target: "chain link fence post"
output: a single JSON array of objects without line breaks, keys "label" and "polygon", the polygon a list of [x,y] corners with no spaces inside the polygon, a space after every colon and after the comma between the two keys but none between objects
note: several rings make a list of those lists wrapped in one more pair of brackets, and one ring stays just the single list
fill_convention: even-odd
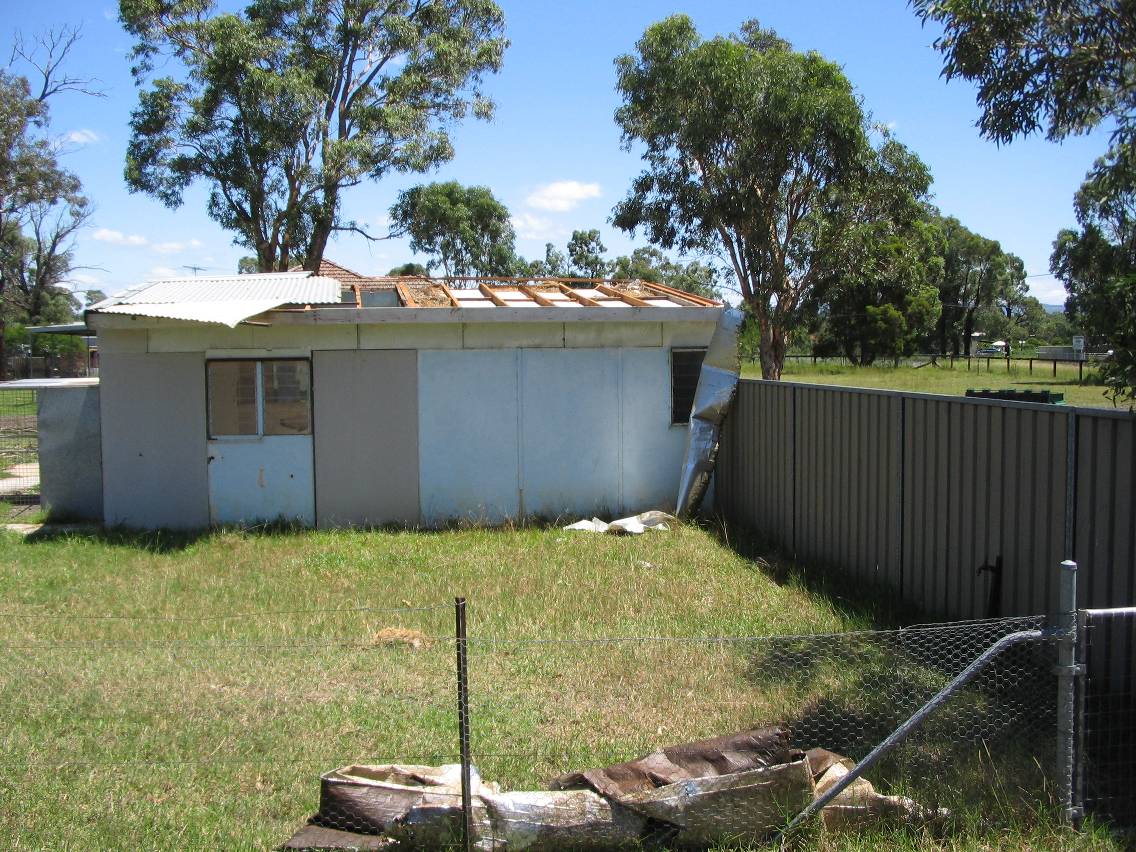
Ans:
[{"label": "chain link fence post", "polygon": [[1058,736],[1056,765],[1060,803],[1065,816],[1070,822],[1078,823],[1082,815],[1080,804],[1075,794],[1076,756],[1075,748],[1076,726],[1075,714],[1077,681],[1081,669],[1077,662],[1077,616],[1076,593],[1078,564],[1072,560],[1065,560],[1060,564],[1059,593],[1059,609],[1056,619],[1057,664],[1056,671],[1058,679],[1057,732]]},{"label": "chain link fence post", "polygon": [[462,820],[463,849],[467,852],[472,852],[472,815],[470,739],[469,720],[467,644],[466,623],[466,599],[458,596],[455,601],[458,717],[461,770]]}]

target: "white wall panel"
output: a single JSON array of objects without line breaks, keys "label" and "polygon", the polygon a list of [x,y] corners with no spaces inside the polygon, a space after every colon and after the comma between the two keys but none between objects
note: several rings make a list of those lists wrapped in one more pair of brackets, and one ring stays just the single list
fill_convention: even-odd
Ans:
[{"label": "white wall panel", "polygon": [[203,353],[179,354],[112,354],[101,357],[100,390],[104,520],[107,524],[143,528],[199,528],[209,524],[206,458],[205,362]]},{"label": "white wall panel", "polygon": [[620,486],[621,457],[620,351],[616,349],[522,350],[522,497],[524,513],[551,517],[619,513],[623,503]]},{"label": "white wall panel", "polygon": [[419,355],[419,434],[421,515],[424,523],[436,524],[449,519],[461,518],[496,522],[519,515],[518,474],[519,449],[517,375],[520,354],[518,350],[484,351],[420,351]]},{"label": "white wall panel", "polygon": [[688,430],[686,425],[670,426],[671,414],[670,353],[668,349],[623,349],[622,427],[623,431],[623,487],[624,507],[629,514],[652,509],[674,512],[680,471]]}]

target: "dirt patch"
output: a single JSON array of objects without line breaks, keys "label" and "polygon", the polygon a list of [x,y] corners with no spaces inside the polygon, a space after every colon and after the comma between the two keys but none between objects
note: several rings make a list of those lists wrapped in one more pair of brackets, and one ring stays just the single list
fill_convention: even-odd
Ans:
[{"label": "dirt patch", "polygon": [[419,650],[431,647],[432,640],[419,630],[397,627],[387,627],[376,632],[371,638],[374,645],[404,645]]}]

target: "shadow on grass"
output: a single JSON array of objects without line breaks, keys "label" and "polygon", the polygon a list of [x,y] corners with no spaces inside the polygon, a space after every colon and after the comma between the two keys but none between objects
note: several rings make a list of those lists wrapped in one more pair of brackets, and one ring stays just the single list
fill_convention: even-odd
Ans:
[{"label": "shadow on grass", "polygon": [[[104,527],[94,523],[74,522],[62,517],[52,517],[46,525],[25,537],[26,544],[78,539],[101,543],[109,546],[130,548],[153,553],[169,553],[183,551],[198,542],[225,533],[237,533],[246,537],[282,538],[317,532],[311,528],[295,522],[281,521],[245,526],[232,525],[186,530],[157,529],[151,530],[122,526]],[[365,525],[326,530],[320,532],[397,533],[413,533],[417,535],[436,536],[473,530],[496,530],[507,532],[526,530],[546,531],[560,529],[567,521],[562,518],[535,517],[495,524],[476,520],[455,521],[434,527],[418,527],[402,524]]]},{"label": "shadow on grass", "polygon": [[801,588],[815,596],[826,599],[837,610],[868,627],[883,629],[899,627],[928,620],[926,614],[901,599],[896,591],[886,584],[864,580],[824,565],[806,565],[798,562],[773,540],[751,528],[730,523],[720,516],[706,523],[720,543],[751,563],[754,569],[779,585]]},{"label": "shadow on grass", "polygon": [[[1006,633],[1039,626],[1026,618],[951,625],[927,624],[929,617],[901,601],[895,591],[827,568],[801,565],[752,529],[733,527],[718,520],[715,527],[719,540],[776,583],[801,587],[864,623],[868,630],[829,636],[774,637],[756,644],[746,659],[746,678],[762,695],[778,694],[781,716],[760,722],[788,726],[798,747],[821,746],[860,761],[985,650]],[[886,791],[911,795],[923,804],[956,808],[998,808],[1002,819],[1050,803],[1055,792],[1056,717],[1053,649],[1049,644],[1025,644],[1008,649],[991,666],[949,700],[870,773],[871,780]]]}]

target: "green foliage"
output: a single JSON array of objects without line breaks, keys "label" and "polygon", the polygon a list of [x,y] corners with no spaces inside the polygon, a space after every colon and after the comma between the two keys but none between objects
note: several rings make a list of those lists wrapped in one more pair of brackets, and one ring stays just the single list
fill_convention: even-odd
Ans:
[{"label": "green foliage", "polygon": [[999,302],[1011,306],[1024,297],[1025,268],[1018,257],[1003,252],[999,243],[970,231],[955,218],[939,216],[937,221],[945,240],[942,256],[943,273],[939,288],[943,309],[935,331],[933,348],[940,354],[952,353],[955,357],[970,355],[973,333],[978,329],[978,318],[981,310],[995,307]]},{"label": "green foliage", "polygon": [[415,276],[424,277],[429,275],[429,271],[426,266],[416,263],[408,262],[393,268],[387,273],[390,276]]},{"label": "green foliage", "polygon": [[1115,400],[1133,400],[1136,383],[1136,301],[1132,295],[1131,209],[1136,182],[1136,92],[1132,72],[1136,57],[1136,20],[1130,0],[1104,0],[1094,3],[1065,0],[1025,3],[1014,0],[911,0],[918,16],[942,24],[945,33],[934,43],[946,58],[943,73],[948,79],[959,77],[978,84],[979,127],[985,137],[1002,142],[1040,131],[1055,142],[1103,125],[1112,127],[1109,150],[1095,162],[1075,202],[1081,231],[1061,231],[1055,243],[1052,267],[1069,289],[1069,309],[1088,333],[1113,345],[1117,356],[1104,370]]},{"label": "green foliage", "polygon": [[721,268],[697,260],[684,263],[672,260],[654,246],[635,249],[630,256],[620,256],[610,263],[608,269],[612,277],[624,279],[638,279],[662,284],[711,299],[721,299]]},{"label": "green foliage", "polygon": [[243,246],[254,251],[259,271],[286,270],[300,257],[308,269],[317,269],[329,236],[338,230],[367,234],[359,224],[342,219],[339,200],[344,189],[394,173],[425,171],[454,156],[448,128],[468,115],[489,119],[493,105],[480,90],[482,75],[499,70],[505,45],[503,15],[493,0],[440,0],[424,3],[401,0],[253,0],[239,13],[218,13],[212,0],[120,0],[120,19],[137,41],[133,51],[135,80],[142,89],[132,117],[125,172],[128,186],[177,208],[189,186],[200,179],[210,186],[208,213]]},{"label": "green foliage", "polygon": [[855,364],[872,364],[878,357],[897,358],[914,353],[940,316],[941,307],[938,290],[943,270],[943,239],[927,203],[932,176],[918,157],[904,146],[886,136],[882,146],[865,150],[864,180],[846,191],[842,203],[849,208],[841,233],[831,243],[832,256],[825,262],[826,276],[814,295],[821,319],[815,350],[820,354],[841,352]]},{"label": "green foliage", "polygon": [[414,252],[431,255],[426,268],[431,269],[441,266],[445,275],[510,275],[515,268],[514,233],[508,210],[485,186],[464,187],[456,181],[417,186],[402,192],[390,210],[393,234],[410,236],[410,247]]},{"label": "green foliage", "polygon": [[626,148],[642,144],[646,166],[614,213],[613,224],[630,232],[642,227],[652,243],[686,253],[722,254],[732,267],[743,297],[761,327],[763,373],[768,378],[778,378],[790,334],[804,322],[810,300],[849,208],[839,204],[842,192],[862,179],[863,154],[868,145],[864,116],[852,88],[839,67],[815,53],[797,53],[774,33],[750,21],[734,36],[702,40],[688,17],[678,14],[650,27],[637,44],[637,53],[617,58],[618,89],[624,100],[616,115]]},{"label": "green foliage", "polygon": [[91,216],[78,178],[63,168],[49,134],[48,98],[61,91],[76,88],[81,81],[58,76],[59,68],[79,34],[65,27],[39,40],[48,53],[46,61],[24,52],[18,40],[13,55],[27,61],[41,75],[36,94],[28,77],[0,69],[0,380],[6,376],[6,345],[11,338],[6,329],[10,323],[18,326],[65,322],[73,318],[79,303],[63,284],[72,269],[72,247],[75,234]]},{"label": "green foliage", "polygon": [[608,263],[602,258],[607,249],[601,242],[599,229],[585,230],[574,230],[567,246],[569,259],[571,264],[570,275],[586,278],[604,278]]},{"label": "green foliage", "polygon": [[1076,0],[1048,0],[1031,4],[1014,0],[910,0],[919,18],[941,24],[945,32],[934,43],[945,59],[943,73],[947,80],[958,77],[976,84],[982,114],[978,126],[985,137],[1001,143],[1042,130],[1053,142],[1084,133],[1110,119],[1117,123],[1114,150],[1127,149],[1132,141],[1136,118],[1136,90],[1132,85],[1132,65],[1136,58],[1136,23],[1129,0],[1102,0],[1089,4]]},{"label": "green foliage", "polygon": [[[1136,409],[1136,215],[1136,190],[1101,192],[1099,186],[1089,181],[1077,196],[1077,214],[1082,228],[1078,231],[1067,229],[1058,234],[1051,259],[1051,270],[1064,283],[1069,294],[1066,309],[1074,326],[1088,335],[1090,344],[1111,348],[1114,356],[1102,365],[1101,372],[1114,403],[1125,403]],[[1129,188],[1136,186],[1136,181],[1128,181]]]}]

